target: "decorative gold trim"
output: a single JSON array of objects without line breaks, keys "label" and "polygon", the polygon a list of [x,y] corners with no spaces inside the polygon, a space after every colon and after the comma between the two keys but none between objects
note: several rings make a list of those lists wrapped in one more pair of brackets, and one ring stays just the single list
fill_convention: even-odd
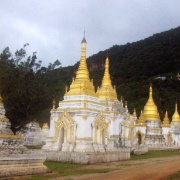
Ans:
[{"label": "decorative gold trim", "polygon": [[76,140],[81,140],[92,141],[92,138],[90,137],[86,137],[88,138],[76,138]]},{"label": "decorative gold trim", "polygon": [[18,135],[14,135],[4,134],[0,134],[0,138],[14,139],[22,139],[22,136]]},{"label": "decorative gold trim", "polygon": [[111,135],[110,138],[119,138],[119,135]]},{"label": "decorative gold trim", "polygon": [[[71,117],[68,112],[64,111],[64,112],[56,122],[55,120],[55,135],[54,140],[57,141],[58,141],[58,140],[60,137],[60,129],[63,128],[64,128],[64,133],[66,141],[66,142],[70,142],[73,143],[74,141],[74,121]],[[70,132],[70,137],[68,137],[68,132]]]},{"label": "decorative gold trim", "polygon": [[87,119],[87,115],[83,115],[82,117],[84,121],[85,120]]},{"label": "decorative gold trim", "polygon": [[0,121],[7,122],[9,122],[9,119],[5,117],[4,118],[0,118]]}]

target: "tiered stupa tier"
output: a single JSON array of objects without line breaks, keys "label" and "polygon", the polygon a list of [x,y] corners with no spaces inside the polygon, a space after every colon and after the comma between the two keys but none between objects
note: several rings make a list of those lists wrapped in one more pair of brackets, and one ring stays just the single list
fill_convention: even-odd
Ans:
[{"label": "tiered stupa tier", "polygon": [[162,133],[161,122],[157,108],[157,107],[154,102],[152,94],[152,87],[150,84],[149,97],[149,98],[144,108],[144,119],[146,122],[146,129],[145,140],[145,144],[149,146],[161,146],[165,145],[165,139]]},{"label": "tiered stupa tier", "polygon": [[99,98],[105,100],[103,99],[110,100],[117,100],[117,95],[115,90],[112,86],[112,85],[109,72],[109,60],[107,56],[105,63],[105,70],[103,78],[101,87],[97,90],[97,94]]},{"label": "tiered stupa tier", "polygon": [[67,92],[66,96],[75,95],[88,95],[96,97],[98,96],[95,93],[93,83],[89,78],[89,74],[86,61],[86,41],[85,36],[82,41],[82,46],[81,57],[79,67],[76,73],[76,77],[77,78],[73,79],[71,86],[70,84],[70,88],[69,92]]},{"label": "tiered stupa tier", "polygon": [[179,122],[180,124],[180,116],[178,112],[177,103],[175,105],[175,111],[172,117],[172,122]]},{"label": "tiered stupa tier", "polygon": [[146,120],[151,120],[155,121],[155,120],[159,121],[160,119],[159,114],[157,108],[157,107],[154,102],[152,95],[152,87],[150,84],[149,97],[149,98],[145,106],[144,105],[144,110],[143,112],[145,121]]},{"label": "tiered stupa tier", "polygon": [[170,127],[170,122],[168,116],[168,112],[166,111],[164,119],[162,125],[162,127]]},{"label": "tiered stupa tier", "polygon": [[146,126],[146,122],[144,118],[144,114],[143,110],[142,110],[138,120],[137,123],[138,126]]}]

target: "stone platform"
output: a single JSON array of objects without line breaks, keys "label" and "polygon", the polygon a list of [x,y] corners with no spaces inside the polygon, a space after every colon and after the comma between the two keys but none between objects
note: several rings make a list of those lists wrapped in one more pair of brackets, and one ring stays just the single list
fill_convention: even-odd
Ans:
[{"label": "stone platform", "polygon": [[[43,151],[33,150],[26,150],[28,151],[21,150],[24,152],[18,153],[14,153],[15,151],[15,149],[11,155],[8,151],[8,153],[0,153],[0,177],[7,177],[16,176],[29,175],[47,173],[51,171],[47,168],[47,167],[43,165],[43,161],[44,162],[46,157],[45,156],[42,152]],[[9,147],[8,150],[10,149]]]},{"label": "stone platform", "polygon": [[131,159],[130,158],[130,149],[128,148],[122,148],[121,151],[109,152],[95,152],[91,153],[83,152],[73,152],[51,151],[46,151],[46,159],[47,161],[66,162],[71,163],[90,164],[101,163],[112,162]]}]

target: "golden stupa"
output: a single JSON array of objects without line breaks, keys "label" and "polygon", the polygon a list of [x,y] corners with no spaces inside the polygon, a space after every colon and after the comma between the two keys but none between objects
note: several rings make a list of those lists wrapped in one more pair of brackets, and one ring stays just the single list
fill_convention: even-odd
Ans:
[{"label": "golden stupa", "polygon": [[44,123],[42,127],[42,129],[49,129],[48,123]]},{"label": "golden stupa", "polygon": [[106,58],[105,65],[105,70],[103,78],[101,87],[97,90],[97,94],[100,99],[104,99],[117,100],[117,95],[115,90],[112,86],[112,85],[109,72],[109,60],[110,59]]},{"label": "golden stupa", "polygon": [[170,127],[170,121],[169,120],[167,111],[166,111],[164,119],[162,125],[162,127]]},{"label": "golden stupa", "polygon": [[4,105],[3,100],[0,94],[0,106],[2,107],[2,111],[0,115],[0,121],[9,122],[9,120],[5,115]]},{"label": "golden stupa", "polygon": [[74,79],[73,80],[70,86],[70,90],[66,93],[67,97],[69,95],[88,95],[97,97],[93,84],[93,83],[89,78],[89,74],[86,61],[86,42],[85,35],[82,41],[82,46],[81,57],[79,67],[76,73],[76,78]]},{"label": "golden stupa", "polygon": [[142,109],[139,119],[137,121],[137,125],[144,126],[146,126],[146,122],[144,118],[144,113]]},{"label": "golden stupa", "polygon": [[147,120],[157,120],[159,121],[160,119],[158,111],[153,99],[152,94],[152,87],[150,84],[149,97],[149,98],[145,106],[144,107],[144,119]]},{"label": "golden stupa", "polygon": [[3,100],[0,94],[0,106],[3,106]]},{"label": "golden stupa", "polygon": [[177,102],[175,106],[175,111],[172,117],[172,122],[180,122],[180,118],[177,107]]}]

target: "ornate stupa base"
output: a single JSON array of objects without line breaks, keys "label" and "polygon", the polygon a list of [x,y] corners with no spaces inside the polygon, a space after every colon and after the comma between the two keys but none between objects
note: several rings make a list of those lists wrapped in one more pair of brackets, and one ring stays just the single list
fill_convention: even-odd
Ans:
[{"label": "ornate stupa base", "polygon": [[110,152],[72,152],[54,151],[47,151],[46,153],[47,157],[46,160],[51,161],[61,162],[74,163],[87,164],[104,163],[109,162],[113,162],[130,159],[130,149],[128,148],[118,148],[118,151]]},{"label": "ornate stupa base", "polygon": [[27,124],[25,128],[27,129],[25,133],[23,135],[24,140],[23,144],[26,146],[33,146],[42,147],[46,142],[46,138],[47,136],[44,131],[48,131],[48,129],[44,129],[46,130],[40,128],[39,124],[36,122],[29,122],[31,123]]},{"label": "ornate stupa base", "polygon": [[162,122],[158,121],[147,120],[146,123],[147,121],[147,126],[145,138],[145,143],[147,146],[151,146],[152,148],[152,146],[156,147],[157,146],[161,147],[166,145],[166,142],[164,137],[162,133],[161,123]]},{"label": "ornate stupa base", "polygon": [[[24,175],[32,175],[36,174],[49,173],[50,171],[47,167],[43,165],[43,161],[44,162],[46,157],[42,153],[42,151],[33,150],[33,151],[22,149],[21,148],[22,152],[20,154],[19,151],[20,149],[17,147],[9,147],[8,150],[6,146],[6,148],[0,147],[1,151],[2,150],[0,154],[0,178],[3,177],[21,176]],[[12,154],[8,153],[4,154],[3,152],[6,150],[11,151]]]},{"label": "ornate stupa base", "polygon": [[24,146],[23,145],[23,140],[22,136],[18,135],[14,135],[10,128],[11,125],[9,121],[6,117],[5,114],[5,110],[3,105],[1,95],[0,98],[0,178],[5,177],[9,177],[23,175],[28,175],[46,173],[51,171],[45,166],[43,164],[46,158],[45,153],[44,155],[42,151],[29,150]]}]

